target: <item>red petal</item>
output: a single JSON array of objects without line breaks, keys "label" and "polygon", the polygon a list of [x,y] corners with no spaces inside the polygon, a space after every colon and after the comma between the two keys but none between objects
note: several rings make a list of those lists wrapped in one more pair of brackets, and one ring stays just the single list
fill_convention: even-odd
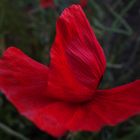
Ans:
[{"label": "red petal", "polygon": [[52,0],[40,0],[40,6],[43,8],[50,8],[48,7],[53,8],[54,8],[55,4],[54,6],[54,1]]},{"label": "red petal", "polygon": [[84,104],[78,109],[72,119],[67,124],[68,129],[74,131],[81,130],[96,131],[100,129],[104,126],[109,125],[115,125],[127,119],[132,116],[140,114],[140,80],[137,80],[137,81],[118,87],[108,90],[98,90],[96,96],[90,103]]},{"label": "red petal", "polygon": [[[20,112],[21,114],[25,116],[32,121],[40,128],[45,131],[46,131],[55,136],[59,136],[63,134],[65,130],[65,129],[61,127],[57,127],[54,125],[55,121],[52,126],[52,120],[46,119],[44,117],[45,115],[47,119],[47,114],[44,109],[48,105],[52,103],[52,101],[48,99],[47,88],[48,72],[48,68],[45,66],[33,60],[24,54],[18,49],[13,47],[11,47],[5,52],[3,57],[0,60],[0,90],[2,90],[4,94],[15,106]],[[42,112],[40,115],[40,110],[42,110]]]},{"label": "red petal", "polygon": [[66,100],[76,102],[80,101],[87,100],[93,96],[93,92],[97,87],[100,80],[105,70],[106,64],[106,63],[103,51],[99,44],[85,15],[80,6],[76,5],[74,5],[69,8],[66,8],[60,17],[57,22],[56,36],[55,41],[52,47],[51,52],[51,62],[49,71],[48,86],[51,96],[58,98],[62,100]]},{"label": "red petal", "polygon": [[[108,90],[98,90],[96,95],[91,102],[79,103],[72,104],[63,102],[55,102],[45,107],[47,108],[42,108],[42,109],[39,114],[44,114],[44,118],[49,119],[49,123],[51,119],[53,124],[55,121],[55,126],[59,126],[66,129],[66,130],[75,131],[84,131],[82,130],[89,131],[98,131],[103,127],[109,125],[113,126],[121,122],[130,117],[135,115],[140,114],[140,80],[137,80],[137,81],[115,88]],[[40,120],[44,120],[45,119],[38,119]],[[46,116],[45,114],[46,114],[50,114]]]}]

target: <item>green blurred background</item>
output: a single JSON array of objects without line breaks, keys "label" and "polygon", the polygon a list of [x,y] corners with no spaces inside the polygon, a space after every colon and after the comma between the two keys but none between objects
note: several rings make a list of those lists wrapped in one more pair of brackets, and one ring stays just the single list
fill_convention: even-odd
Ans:
[{"label": "green blurred background", "polygon": [[[104,49],[106,55],[107,61],[107,69],[102,81],[101,86],[102,88],[113,87],[132,81],[136,79],[140,78],[140,1],[138,0],[93,0],[89,0],[87,5],[84,10],[101,44]],[[47,64],[49,63],[49,51],[52,44],[54,40],[55,34],[55,27],[56,21],[58,17],[64,8],[74,3],[78,3],[80,1],[72,0],[55,0],[56,7],[44,9],[40,7],[39,0],[0,0],[0,55],[9,46],[16,46],[22,50],[31,57],[42,63]],[[41,131],[37,128],[30,122],[23,117],[19,115],[15,108],[0,94],[0,140],[54,140],[56,139],[47,134]],[[66,134],[66,135],[58,140],[140,140],[140,116],[136,116],[114,127],[107,127],[103,128],[100,132],[96,133],[83,132],[71,133]]]}]

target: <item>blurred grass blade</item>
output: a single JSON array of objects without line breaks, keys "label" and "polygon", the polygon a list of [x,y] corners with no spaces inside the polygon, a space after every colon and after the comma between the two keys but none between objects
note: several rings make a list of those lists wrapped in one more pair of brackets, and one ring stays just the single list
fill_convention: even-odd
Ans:
[{"label": "blurred grass blade", "polygon": [[118,33],[125,35],[130,35],[128,32],[122,29],[111,27],[104,26],[98,19],[94,17],[94,19],[92,19],[96,27],[97,27],[105,31],[111,32]]},{"label": "blurred grass blade", "polygon": [[4,124],[0,122],[0,129],[9,134],[10,135],[11,135],[18,138],[20,140],[30,140],[21,134],[13,130]]},{"label": "blurred grass blade", "polygon": [[2,6],[2,4],[0,4],[0,33],[3,25],[5,14],[5,10]]},{"label": "blurred grass blade", "polygon": [[120,26],[121,25],[123,25],[125,27],[126,31],[127,34],[128,32],[128,35],[131,35],[133,31],[132,29],[121,15],[122,14],[119,14],[113,10],[110,6],[107,6],[107,8],[110,12],[116,19],[115,22],[117,21],[120,23],[116,24],[115,25],[117,26],[114,26],[114,22],[112,28],[116,28]]},{"label": "blurred grass blade", "polygon": [[[129,2],[127,6],[126,4],[126,8],[125,6],[122,11],[121,11],[119,15],[122,17],[126,14],[129,9],[131,9],[134,4],[135,4],[136,0],[133,0]],[[119,19],[115,19],[117,20],[113,23],[113,27],[117,26],[119,23]]]},{"label": "blurred grass blade", "polygon": [[95,1],[94,0],[90,0],[89,3],[92,8],[96,10],[99,17],[99,18],[103,18],[105,13],[101,6]]},{"label": "blurred grass blade", "polygon": [[123,68],[123,65],[121,64],[115,64],[107,63],[107,68],[110,68],[119,69]]},{"label": "blurred grass blade", "polygon": [[119,139],[115,139],[118,140],[139,140],[140,139],[139,135],[140,131],[140,126],[138,126],[134,129],[133,133],[128,134],[128,135],[123,138]]}]

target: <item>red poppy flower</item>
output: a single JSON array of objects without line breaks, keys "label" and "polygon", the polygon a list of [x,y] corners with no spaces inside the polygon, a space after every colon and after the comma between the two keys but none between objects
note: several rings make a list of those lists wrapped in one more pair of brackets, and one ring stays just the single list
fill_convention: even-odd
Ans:
[{"label": "red poppy flower", "polygon": [[[54,8],[55,6],[54,0],[40,0],[40,6],[43,8]],[[80,0],[80,4],[82,7],[86,7],[88,2],[88,0]]]},{"label": "red poppy flower", "polygon": [[80,4],[82,7],[86,7],[87,6],[88,0],[80,0]]},{"label": "red poppy flower", "polygon": [[74,5],[69,8],[66,8],[58,20],[56,30],[56,37],[53,45],[51,49],[51,62],[49,67],[41,64],[31,59],[18,49],[14,47],[7,49],[0,61],[0,89],[12,104],[15,105],[19,112],[37,125],[41,129],[55,136],[60,136],[67,131],[79,131],[83,130],[88,131],[99,131],[103,126],[110,125],[115,125],[132,116],[140,113],[140,80],[137,80],[131,83],[111,89],[103,90],[98,90],[97,88],[106,68],[106,60],[102,49],[98,42],[86,17],[80,6]]},{"label": "red poppy flower", "polygon": [[43,8],[54,8],[55,7],[54,2],[53,0],[40,0],[40,6]]}]

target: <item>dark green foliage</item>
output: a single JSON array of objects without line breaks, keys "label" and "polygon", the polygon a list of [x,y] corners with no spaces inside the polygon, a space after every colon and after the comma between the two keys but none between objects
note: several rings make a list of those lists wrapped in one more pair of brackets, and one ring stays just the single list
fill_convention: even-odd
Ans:
[{"label": "dark green foliage", "polygon": [[[136,79],[140,78],[140,11],[139,13],[140,5],[140,1],[136,0],[116,0],[118,1],[110,0],[89,0],[88,6],[84,9],[89,20],[99,40],[105,51],[107,59],[107,69],[104,77],[101,84],[101,88],[114,87],[123,83],[126,83]],[[49,64],[49,51],[52,44],[54,40],[55,34],[55,26],[56,20],[59,15],[63,9],[69,5],[79,1],[65,0],[55,0],[55,4],[57,5],[57,9],[40,9],[38,0],[0,0],[0,55],[8,46],[15,45],[21,49],[25,52],[30,56],[39,61],[45,64]],[[0,94],[0,140],[27,140],[25,139],[34,140],[54,140],[54,138],[42,132],[37,128],[30,122],[23,117],[19,115],[13,106]],[[80,132],[67,134],[58,140],[140,140],[140,117],[136,116],[114,127],[106,127],[101,130],[101,132],[95,133]]]}]

